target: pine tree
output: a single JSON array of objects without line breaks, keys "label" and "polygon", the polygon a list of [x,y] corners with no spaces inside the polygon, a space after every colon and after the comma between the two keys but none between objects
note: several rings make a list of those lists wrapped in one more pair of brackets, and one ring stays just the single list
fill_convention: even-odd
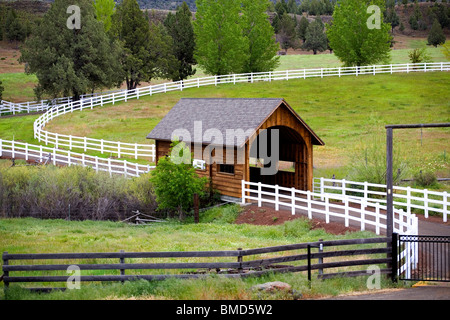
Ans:
[{"label": "pine tree", "polygon": [[279,58],[277,54],[279,47],[276,41],[274,31],[269,22],[267,12],[266,12],[269,5],[268,0],[243,0],[242,13],[241,17],[242,29],[243,35],[247,42],[248,54],[243,66],[242,72],[246,73],[270,71],[274,70],[279,64]]},{"label": "pine tree", "polygon": [[123,44],[124,52],[120,60],[121,65],[128,90],[135,89],[142,81],[149,82],[155,78],[171,78],[175,77],[176,60],[173,54],[170,37],[162,26],[154,25],[150,26],[148,20],[140,9],[136,0],[125,0],[117,8],[112,18],[112,24],[111,33]]},{"label": "pine tree", "polygon": [[395,8],[391,8],[389,9],[388,9],[386,17],[386,22],[391,24],[391,31],[393,32],[395,28],[395,27],[399,26],[400,22],[399,16],[397,14],[395,10]]},{"label": "pine tree", "polygon": [[17,15],[16,11],[12,8],[11,7],[8,11],[5,23],[5,32],[6,38],[10,41],[24,41],[27,35],[25,26],[22,24]]},{"label": "pine tree", "polygon": [[[36,96],[39,98],[44,94],[54,97],[63,96],[73,96],[73,100],[78,100],[80,95],[104,87],[109,88],[121,83],[120,67],[118,63],[119,48],[116,44],[111,42],[107,36],[101,23],[96,20],[92,2],[88,0],[56,0],[51,6],[48,12],[44,15],[43,20],[35,29],[32,36],[28,38],[21,52],[21,62],[26,62],[26,73],[31,74],[36,74],[39,83],[35,89]],[[82,13],[82,23],[79,29],[71,29],[67,27],[67,8],[71,5],[76,5],[80,7]]]},{"label": "pine tree", "polygon": [[286,53],[288,48],[295,48],[297,47],[296,38],[295,23],[288,13],[284,13],[280,21],[280,29],[277,35],[278,42],[280,43],[281,48],[285,50]]},{"label": "pine tree", "polygon": [[432,27],[428,36],[428,44],[436,47],[445,43],[446,39],[441,26],[437,19],[435,19],[433,23]]},{"label": "pine tree", "polygon": [[0,102],[2,100],[2,96],[4,89],[3,84],[2,86],[2,81],[0,81]]},{"label": "pine tree", "polygon": [[298,36],[303,42],[304,43],[306,39],[306,31],[310,23],[306,17],[302,16],[299,23],[297,27],[297,34]]},{"label": "pine tree", "polygon": [[179,6],[175,14],[169,13],[165,20],[164,24],[168,31],[168,32],[172,39],[171,45],[173,46],[174,54],[178,61],[177,65],[178,65],[176,76],[171,80],[176,81],[187,79],[190,76],[194,75],[197,71],[192,66],[197,63],[194,58],[195,43],[194,32],[192,22],[192,14],[185,1],[181,6]]},{"label": "pine tree", "polygon": [[241,9],[241,0],[197,0],[197,6],[196,19],[194,22],[194,31],[196,39],[196,48],[194,56],[199,65],[207,74],[216,75],[221,75],[239,72],[242,70],[244,63],[248,58],[248,43],[243,35],[240,13]]},{"label": "pine tree", "polygon": [[320,18],[316,18],[308,27],[306,31],[305,40],[306,38],[303,48],[309,51],[312,50],[315,55],[318,51],[321,52],[325,51],[328,47],[328,43],[326,35],[324,32],[324,26]]},{"label": "pine tree", "polygon": [[297,12],[298,7],[296,1],[297,0],[289,0],[286,6],[287,7],[287,11],[290,13],[296,14]]}]

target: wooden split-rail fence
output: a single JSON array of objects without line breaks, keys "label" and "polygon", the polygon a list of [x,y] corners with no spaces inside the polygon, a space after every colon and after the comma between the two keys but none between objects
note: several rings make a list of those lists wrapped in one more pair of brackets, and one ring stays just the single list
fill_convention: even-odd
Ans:
[{"label": "wooden split-rail fence", "polygon": [[[18,254],[3,253],[3,279],[5,290],[12,283],[41,283],[66,282],[73,278],[66,273],[74,266],[80,271],[79,282],[129,281],[145,279],[150,281],[171,278],[203,278],[215,274],[225,277],[241,277],[260,276],[269,273],[279,273],[308,271],[308,280],[312,280],[312,270],[319,270],[319,277],[323,279],[338,276],[355,276],[368,275],[367,271],[342,269],[348,267],[374,265],[387,265],[380,269],[380,273],[396,275],[396,255],[392,258],[392,239],[388,237],[374,238],[322,241],[252,249],[242,249],[223,251],[150,252],[75,253],[40,253]],[[225,261],[205,262],[201,258],[220,258]],[[173,270],[174,268],[185,272],[160,274],[164,270]],[[159,262],[165,259],[184,259],[184,262]],[[339,268],[339,272],[325,274],[324,269]],[[157,262],[132,262],[137,260],[141,261],[146,259],[159,259]],[[89,263],[92,259],[108,261],[104,263]],[[48,290],[53,288],[29,288],[33,290]],[[353,246],[341,250],[337,249],[343,246]],[[17,264],[18,261],[27,261],[27,264]],[[55,264],[55,260],[65,262]],[[243,261],[247,256],[249,261]],[[157,270],[152,272],[147,270]]]}]

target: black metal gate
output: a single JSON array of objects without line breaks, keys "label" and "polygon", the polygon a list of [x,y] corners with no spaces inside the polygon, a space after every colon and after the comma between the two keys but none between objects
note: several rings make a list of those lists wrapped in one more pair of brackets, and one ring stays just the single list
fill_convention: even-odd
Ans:
[{"label": "black metal gate", "polygon": [[425,281],[435,281],[450,282],[450,236],[428,236],[420,235],[416,236],[404,235],[398,235],[397,257],[398,257],[398,280]]}]

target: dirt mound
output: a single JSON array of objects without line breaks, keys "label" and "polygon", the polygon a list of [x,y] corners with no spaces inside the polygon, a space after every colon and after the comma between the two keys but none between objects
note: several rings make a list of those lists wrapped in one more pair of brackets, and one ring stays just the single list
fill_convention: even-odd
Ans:
[{"label": "dirt mound", "polygon": [[[265,207],[260,208],[256,205],[250,205],[245,207],[243,211],[236,220],[235,223],[240,224],[266,225],[270,226],[275,225],[279,225],[295,219],[304,218],[302,215],[292,215],[290,211],[282,210],[277,211],[273,208]],[[348,232],[360,231],[358,229],[351,227],[346,227],[342,224],[331,222],[327,224],[324,220],[312,219],[312,229],[324,229],[328,233],[338,235],[344,234]]]}]

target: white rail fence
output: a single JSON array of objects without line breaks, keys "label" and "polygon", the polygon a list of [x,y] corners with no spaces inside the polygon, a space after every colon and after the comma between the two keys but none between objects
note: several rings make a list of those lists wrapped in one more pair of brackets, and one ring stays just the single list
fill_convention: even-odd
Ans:
[{"label": "white rail fence", "polygon": [[[385,211],[386,207],[378,203],[374,203],[366,202],[362,199],[356,199],[352,197],[335,194],[324,194],[271,185],[249,182],[242,180],[242,203],[245,204],[247,200],[256,202],[260,208],[264,202],[274,205],[277,211],[282,207],[290,209],[293,215],[302,213],[307,215],[310,220],[314,217],[322,219],[325,217],[326,224],[330,222],[330,217],[337,218],[339,222],[344,221],[346,227],[350,226],[350,222],[355,222],[360,225],[361,230],[372,227],[378,236],[382,230],[386,231],[386,223],[387,219]],[[394,222],[393,232],[405,235],[418,235],[418,219],[415,214],[406,213],[401,209],[394,209],[393,224]],[[417,244],[410,243],[399,252],[397,257],[398,261],[398,274],[406,273],[407,277],[416,268],[419,256]]]},{"label": "white rail fence", "polygon": [[[290,188],[253,182],[249,182],[242,180],[242,204],[249,200],[256,201],[259,207],[264,203],[269,203],[275,205],[275,210],[279,210],[282,207],[290,209],[293,215],[297,214],[297,210],[302,211],[311,219],[315,216],[319,218],[325,218],[326,223],[330,223],[330,217],[338,218],[344,221],[345,226],[349,228],[350,222],[355,222],[359,224],[361,230],[366,230],[366,227],[372,227],[376,234],[380,234],[382,230],[386,231],[386,207],[378,203],[373,203],[347,196],[343,196],[338,194],[325,194],[308,191],[298,190],[294,188]],[[417,235],[418,229],[418,219],[415,214],[405,212],[401,209],[394,209],[394,231],[400,234],[413,235]]]},{"label": "white rail fence", "polygon": [[[448,217],[450,204],[448,192],[442,192],[432,191],[425,189],[419,189],[408,187],[393,186],[394,204],[395,207],[404,209],[409,215],[414,209],[423,211],[425,218],[428,218],[430,212],[442,214],[444,223],[448,221]],[[314,191],[323,195],[328,194],[333,195],[337,194],[354,199],[359,199],[362,201],[374,203],[386,203],[386,185],[382,184],[376,184],[365,182],[359,182],[344,180],[322,178],[314,178]]]},{"label": "white rail fence", "polygon": [[75,153],[68,150],[63,150],[55,148],[51,148],[40,145],[36,145],[14,141],[0,139],[0,158],[24,159],[28,161],[35,161],[39,163],[68,166],[77,165],[93,168],[97,172],[102,171],[107,172],[111,175],[116,174],[124,175],[126,177],[137,177],[143,174],[151,171],[154,167],[147,165],[143,165],[129,162],[125,160],[109,159],[102,158],[95,156],[90,156],[85,154]]},{"label": "white rail fence", "polygon": [[[82,95],[81,99],[106,99],[113,103],[120,101],[147,95],[191,88],[203,86],[247,82],[271,81],[297,79],[303,79],[315,77],[322,78],[332,76],[342,77],[352,75],[350,76],[385,74],[419,72],[450,71],[450,62],[437,62],[435,63],[420,63],[414,64],[410,63],[402,64],[378,65],[353,67],[316,68],[310,69],[304,69],[250,73],[224,75],[205,77],[160,84],[143,87],[128,91],[126,89]],[[3,114],[14,114],[22,112],[31,112],[47,110],[55,105],[66,104],[72,101],[70,97],[53,99],[50,103],[45,100],[21,103],[14,103],[6,101],[1,101],[0,106],[0,116]]]}]

